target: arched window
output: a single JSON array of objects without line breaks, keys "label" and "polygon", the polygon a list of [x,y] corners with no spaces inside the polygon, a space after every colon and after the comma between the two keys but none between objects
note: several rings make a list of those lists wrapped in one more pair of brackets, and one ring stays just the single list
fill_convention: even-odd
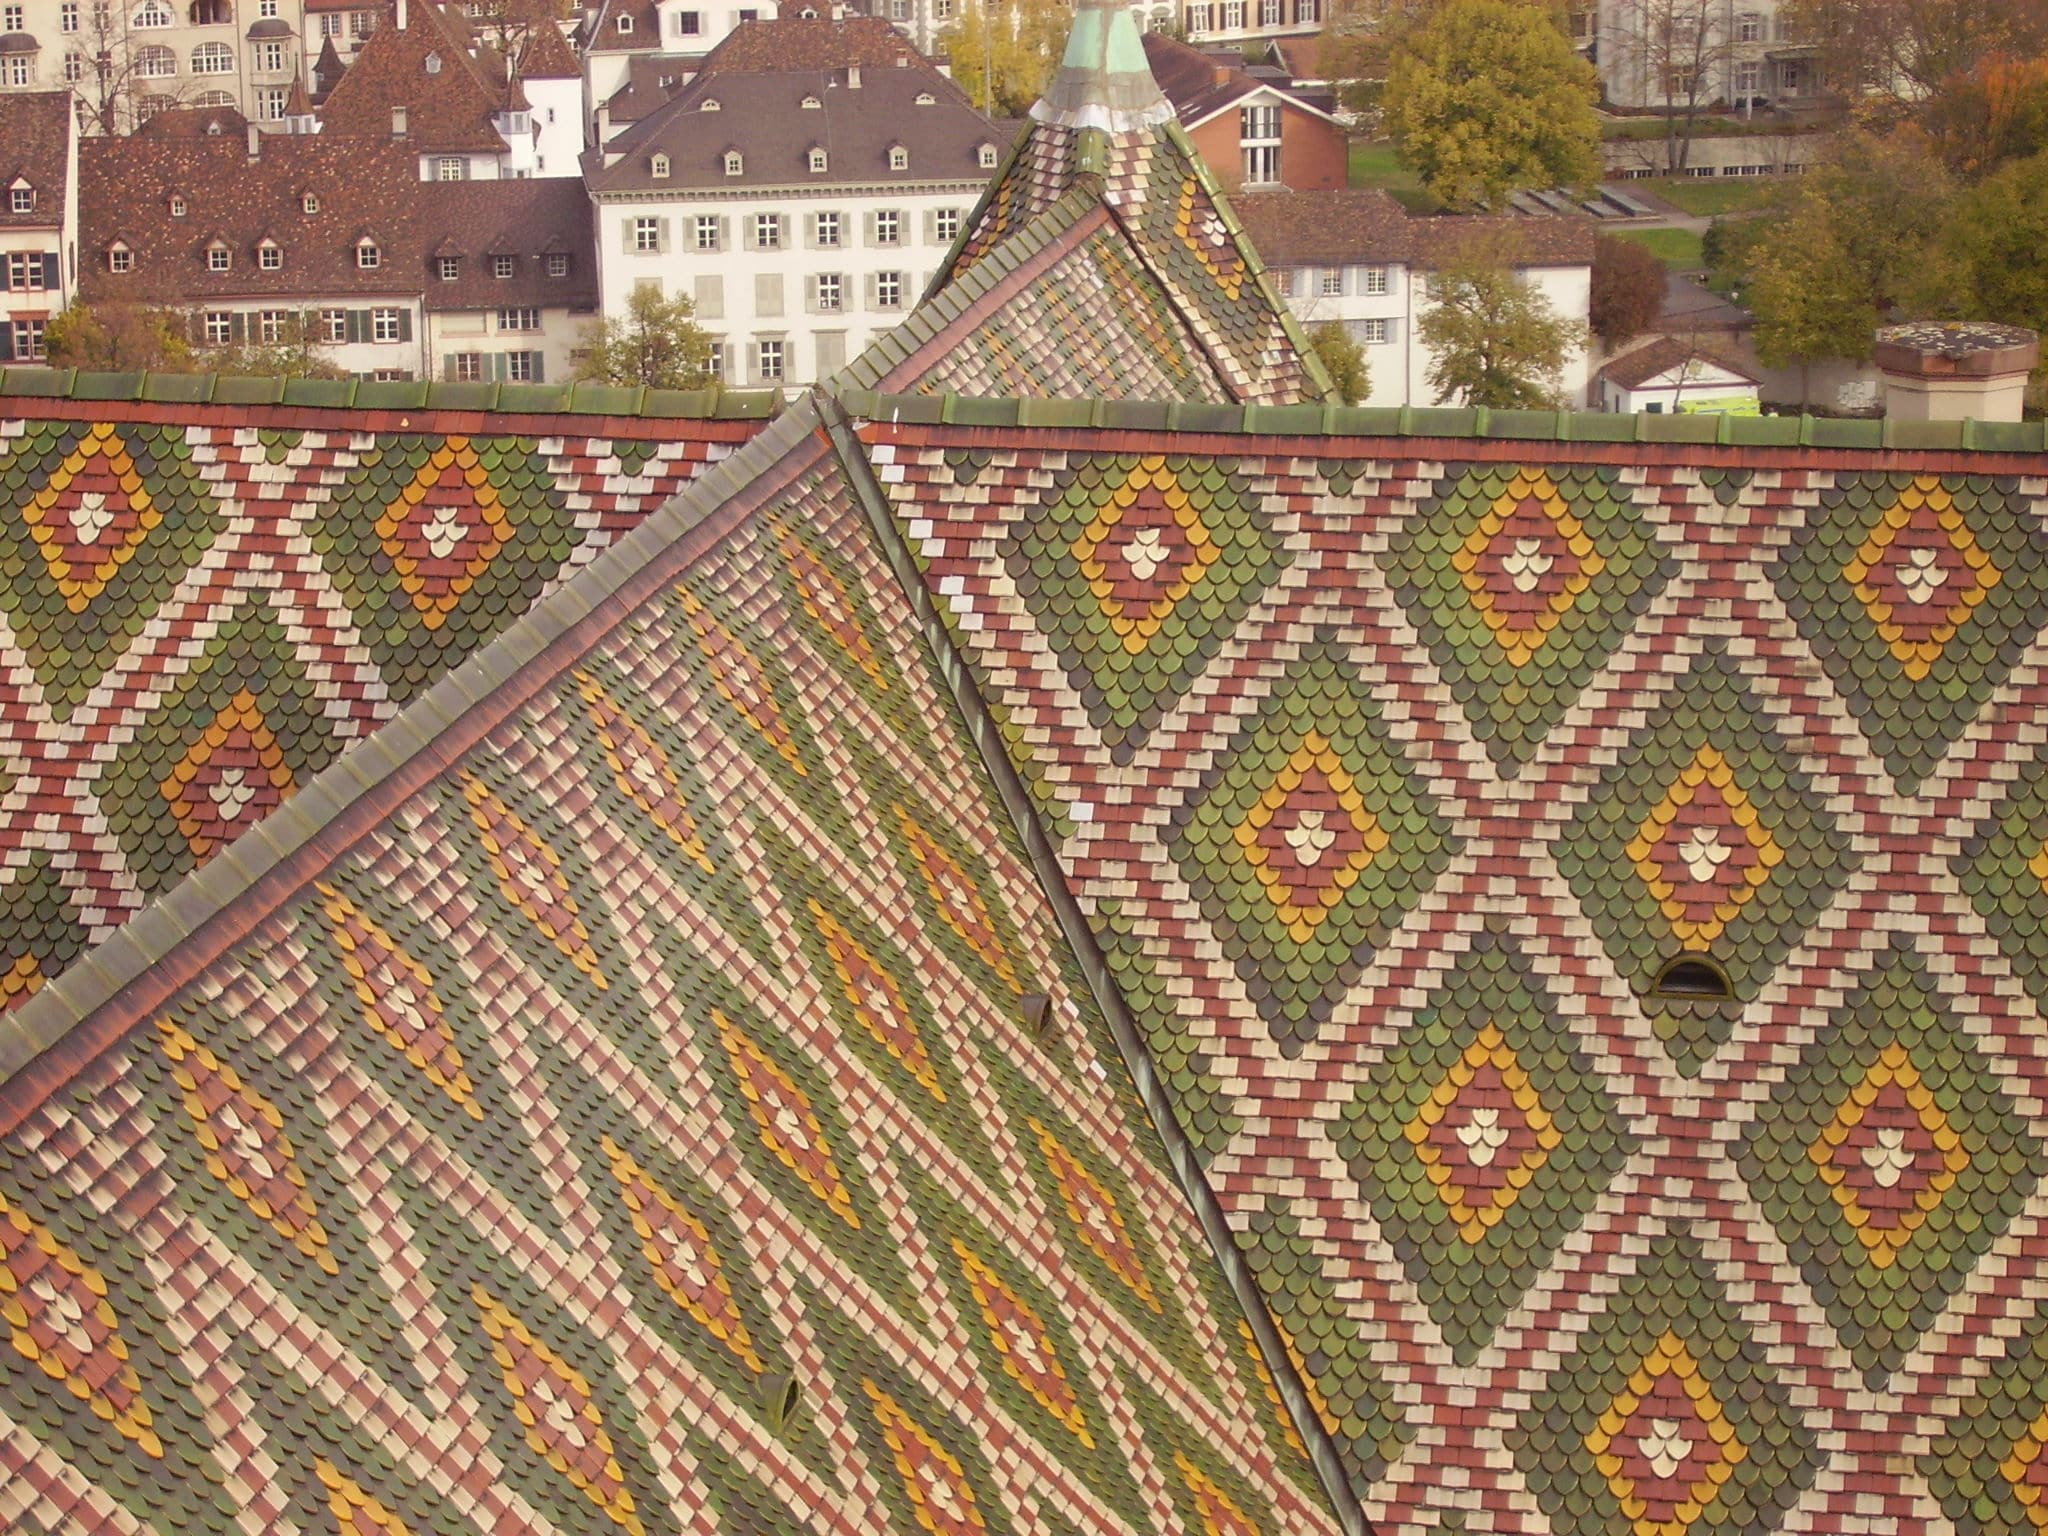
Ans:
[{"label": "arched window", "polygon": [[728,150],[723,157],[723,171],[728,176],[738,176],[743,174],[744,168],[743,154],[736,150]]},{"label": "arched window", "polygon": [[168,28],[176,24],[175,11],[163,0],[145,0],[131,16],[131,25],[138,29]]},{"label": "arched window", "polygon": [[1675,1000],[1718,1000],[1732,997],[1733,991],[1727,974],[1718,963],[1702,953],[1686,952],[1675,956],[1660,969],[1650,991],[1654,997]]},{"label": "arched window", "polygon": [[807,167],[809,172],[813,174],[823,174],[828,168],[828,161],[827,152],[821,147],[812,147],[807,154]]},{"label": "arched window", "polygon": [[141,78],[162,78],[175,76],[178,72],[176,56],[170,48],[159,45],[147,45],[135,50],[135,72]]},{"label": "arched window", "polygon": [[191,57],[191,72],[196,75],[230,74],[234,72],[234,54],[227,44],[219,42],[207,42],[199,45],[193,49]]}]

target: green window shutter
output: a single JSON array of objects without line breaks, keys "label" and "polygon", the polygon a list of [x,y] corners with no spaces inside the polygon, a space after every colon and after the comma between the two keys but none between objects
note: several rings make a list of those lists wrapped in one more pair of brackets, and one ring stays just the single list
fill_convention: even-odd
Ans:
[{"label": "green window shutter", "polygon": [[399,339],[404,342],[410,342],[413,338],[413,331],[412,318],[409,308],[401,308],[398,313],[399,317]]},{"label": "green window shutter", "polygon": [[456,354],[442,354],[443,378],[452,382],[456,380]]},{"label": "green window shutter", "polygon": [[506,372],[504,355],[496,352],[487,355],[486,368],[487,378],[493,382],[503,381]]},{"label": "green window shutter", "polygon": [[61,267],[59,254],[45,252],[43,264],[43,288],[53,291],[61,287]]},{"label": "green window shutter", "polygon": [[249,338],[248,321],[249,317],[243,312],[232,312],[230,319],[230,335],[233,342],[238,344],[246,342]]},{"label": "green window shutter", "polygon": [[545,381],[545,354],[539,351],[531,353],[531,378],[534,383],[541,383]]}]

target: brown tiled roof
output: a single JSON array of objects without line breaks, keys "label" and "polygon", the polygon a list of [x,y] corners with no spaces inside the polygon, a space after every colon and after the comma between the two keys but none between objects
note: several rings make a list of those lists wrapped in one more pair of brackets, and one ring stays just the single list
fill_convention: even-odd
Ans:
[{"label": "brown tiled roof", "polygon": [[575,79],[581,76],[581,65],[558,25],[544,19],[530,26],[519,55],[518,72],[523,79]]},{"label": "brown tiled roof", "polygon": [[[322,135],[265,135],[253,160],[241,138],[166,140],[93,138],[80,146],[80,286],[86,299],[171,303],[256,296],[302,297],[318,293],[388,294],[418,290],[422,268],[416,224],[421,194],[413,150],[392,140]],[[104,253],[117,237],[135,252],[132,271],[110,273]],[[230,247],[233,265],[225,274],[207,271],[204,251],[216,237]],[[375,270],[358,268],[355,244],[365,234],[378,241],[383,259]],[[284,251],[283,267],[273,273],[260,270],[255,248],[268,237]],[[168,212],[173,195],[183,198],[188,212],[174,219]],[[301,199],[309,192],[319,200],[317,213],[304,213]]]},{"label": "brown tiled roof", "polygon": [[[905,49],[901,66],[863,67],[858,85],[850,83],[843,68],[799,67],[777,70],[713,68],[717,51],[686,87],[616,139],[606,151],[616,162],[588,170],[589,185],[596,192],[730,186],[956,181],[983,181],[990,173],[978,163],[982,145],[1001,146],[995,127],[971,106],[959,88],[913,51]],[[799,57],[824,57],[822,34],[854,25],[845,22],[759,23],[778,35],[806,38]],[[743,156],[744,175],[726,176],[722,156],[735,149]],[[813,146],[827,150],[827,171],[813,175],[806,166]],[[909,152],[908,169],[891,171],[888,150],[899,143]],[[666,154],[671,170],[665,181],[652,176],[652,156]]]},{"label": "brown tiled roof", "polygon": [[1152,74],[1183,124],[1192,126],[1208,119],[1254,91],[1268,89],[1307,111],[1326,112],[1323,106],[1305,99],[1274,71],[1255,72],[1245,69],[1235,54],[1212,54],[1160,33],[1144,33],[1143,43]]},{"label": "brown tiled roof", "polygon": [[1646,343],[1609,361],[1598,370],[1599,377],[1625,389],[1635,389],[1652,378],[1695,361],[1732,373],[1752,383],[1757,382],[1751,373],[1694,342],[1683,341],[1667,336],[1659,336]]},{"label": "brown tiled roof", "polygon": [[883,19],[851,15],[841,20],[802,18],[747,22],[737,27],[706,56],[701,67],[707,72],[778,72],[898,66],[932,68],[900,31]]},{"label": "brown tiled roof", "polygon": [[1464,244],[1475,239],[1499,239],[1514,267],[1590,265],[1597,230],[1591,219],[1574,216],[1443,215],[1412,220],[1416,244],[1414,260],[1425,267],[1439,265]]},{"label": "brown tiled roof", "polygon": [[[553,177],[465,181],[454,183],[420,183],[419,235],[425,254],[459,256],[459,278],[446,283],[429,267],[425,288],[426,308],[438,311],[532,306],[595,309],[599,298],[591,205],[579,178]],[[552,252],[570,256],[568,276],[548,278],[545,257]],[[492,257],[513,257],[513,276],[502,279],[492,276]]]},{"label": "brown tiled roof", "polygon": [[[407,108],[407,141],[413,152],[499,151],[505,145],[490,121],[503,102],[503,75],[487,76],[472,53],[467,29],[429,0],[416,0],[408,6],[407,25],[382,25],[367,39],[321,109],[327,134],[390,137],[392,108]],[[429,72],[429,57],[439,60],[438,70]]]},{"label": "brown tiled roof", "polygon": [[171,108],[157,112],[135,129],[135,136],[155,140],[178,139],[231,138],[245,142],[248,119],[239,111],[231,106]]},{"label": "brown tiled roof", "polygon": [[1326,79],[1321,60],[1323,38],[1321,34],[1274,39],[1269,46],[1293,81],[1320,81]]},{"label": "brown tiled roof", "polygon": [[24,177],[36,192],[36,210],[22,215],[10,212],[10,199],[0,198],[0,227],[43,227],[57,221],[65,203],[70,112],[68,91],[0,94],[0,188]]},{"label": "brown tiled roof", "polygon": [[[614,0],[608,5],[594,5],[585,13],[590,33],[585,44],[586,53],[656,52],[660,47],[659,14],[652,0]],[[630,15],[634,24],[631,33],[620,34],[614,20],[621,14]]]},{"label": "brown tiled roof", "polygon": [[1256,250],[1271,267],[1369,262],[1404,263],[1413,259],[1416,221],[1385,192],[1374,188],[1299,192],[1282,190],[1241,193],[1234,204]]}]

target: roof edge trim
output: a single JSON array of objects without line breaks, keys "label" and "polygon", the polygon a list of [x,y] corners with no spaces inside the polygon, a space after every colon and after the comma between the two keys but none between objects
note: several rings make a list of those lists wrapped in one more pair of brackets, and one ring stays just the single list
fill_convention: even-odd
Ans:
[{"label": "roof edge trim", "polygon": [[853,493],[870,520],[979,757],[993,782],[1055,919],[1105,1017],[1138,1096],[1165,1147],[1174,1177],[1195,1213],[1215,1259],[1252,1332],[1275,1387],[1307,1449],[1316,1478],[1346,1536],[1376,1536],[1345,1474],[1335,1445],[1320,1420],[1188,1138],[1180,1126],[1095,935],[1065,879],[1057,854],[964,657],[957,649],[916,567],[842,403],[822,396],[819,411]]},{"label": "roof edge trim", "polygon": [[818,413],[808,400],[709,470],[376,731],[357,743],[277,810],[111,934],[11,1014],[0,1016],[0,1136],[5,1134],[149,1013],[342,856],[388,812],[494,729],[730,527],[783,489],[826,449],[807,457],[799,451],[820,429]]}]

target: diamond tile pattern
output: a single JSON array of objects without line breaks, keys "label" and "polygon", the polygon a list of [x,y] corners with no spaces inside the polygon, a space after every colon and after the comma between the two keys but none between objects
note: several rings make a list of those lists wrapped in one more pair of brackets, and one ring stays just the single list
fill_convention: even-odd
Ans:
[{"label": "diamond tile pattern", "polygon": [[[635,605],[532,675],[536,691],[426,782],[394,793],[353,842],[0,1140],[0,1442],[9,1528],[154,1522],[176,1531],[789,1532],[1333,1532],[1336,1528],[1279,1423],[1206,1245],[922,642],[869,523],[819,437],[786,434],[785,490],[754,511],[733,509]],[[183,714],[202,734],[224,707],[254,743],[248,700],[217,706],[202,666]],[[399,583],[386,609],[417,644],[427,611]],[[1042,1041],[1027,1024],[1020,992],[1044,992],[1059,1027]],[[253,709],[283,741],[283,681]]]},{"label": "diamond tile pattern", "polygon": [[[2044,1276],[2037,1235],[2044,1093],[2038,1001],[2048,998],[2048,759],[2038,745],[2048,699],[2024,595],[2045,572],[2041,465],[1992,454],[1964,474],[1842,450],[1767,457],[1743,448],[1169,434],[1137,428],[1030,432],[872,424],[863,431],[914,557],[993,714],[1350,1476],[1380,1530],[1634,1536],[1751,1532],[2031,1521],[2048,1478],[2048,1351],[2029,1341],[1982,1389],[1973,1385],[2028,1319]],[[1046,601],[1066,546],[1036,529],[1079,465],[1147,457],[1239,487],[1270,536],[1250,551],[1259,594],[1206,629],[1132,731],[1074,656],[1075,601]],[[1940,508],[2001,570],[1896,707],[1927,695],[1924,762],[1910,794],[1841,669],[1786,586],[1828,539],[1833,582],[1869,536],[1877,485]],[[1733,996],[1657,992],[1666,965],[1692,956],[1719,968]],[[1984,583],[1958,532],[1931,568]],[[1437,841],[1402,845],[1394,824],[1419,807]],[[1330,945],[1375,874],[1394,884]],[[1289,803],[1312,783],[1319,822]],[[1831,530],[1860,505],[1854,539]]]},{"label": "diamond tile pattern", "polygon": [[250,407],[227,415],[195,408],[110,403],[89,413],[59,401],[48,417],[0,420],[0,608],[10,629],[0,652],[0,787],[1,869],[17,873],[0,894],[0,1006],[13,1006],[275,806],[752,431],[750,423],[508,418],[497,428],[422,412],[380,423],[368,414]]}]

